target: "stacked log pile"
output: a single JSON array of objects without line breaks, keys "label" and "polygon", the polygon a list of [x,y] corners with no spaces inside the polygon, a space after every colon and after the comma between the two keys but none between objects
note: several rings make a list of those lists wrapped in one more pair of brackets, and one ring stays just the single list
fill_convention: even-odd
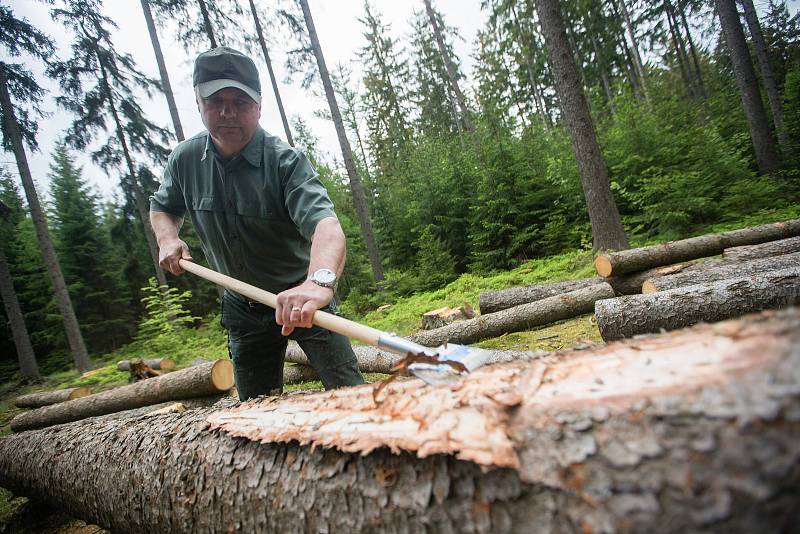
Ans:
[{"label": "stacked log pile", "polygon": [[[642,283],[640,294],[599,301],[595,304],[595,313],[601,335],[606,341],[635,335],[679,328],[702,322],[713,322],[765,309],[779,308],[800,303],[800,233],[800,219],[729,232],[708,235],[662,244],[597,256],[595,263],[598,274],[609,279],[622,276]],[[695,260],[722,253],[722,258],[701,261],[669,271],[671,262]]]},{"label": "stacked log pile", "polygon": [[433,388],[413,379],[387,385],[387,400],[376,407],[370,386],[252,401],[231,409],[203,408],[152,416],[68,424],[0,439],[0,485],[20,495],[29,495],[116,532],[423,531],[462,532],[599,532],[632,531],[789,532],[797,526],[800,469],[800,311],[793,309],[612,344],[606,347],[478,369],[460,384]]}]

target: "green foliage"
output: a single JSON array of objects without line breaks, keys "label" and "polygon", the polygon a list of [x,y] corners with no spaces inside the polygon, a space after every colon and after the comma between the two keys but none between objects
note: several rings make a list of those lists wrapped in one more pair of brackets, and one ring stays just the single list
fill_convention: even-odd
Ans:
[{"label": "green foliage", "polygon": [[452,281],[456,276],[453,257],[449,252],[443,240],[439,237],[437,228],[433,225],[428,225],[423,230],[417,242],[417,252],[415,274],[418,281],[418,290],[430,290],[438,288]]},{"label": "green foliage", "polygon": [[160,354],[168,347],[176,334],[181,334],[201,318],[192,316],[185,308],[186,303],[191,297],[191,291],[180,292],[176,289],[158,285],[156,280],[153,276],[149,281],[149,285],[141,290],[146,294],[142,299],[146,309],[146,313],[139,325],[139,331],[136,338],[144,347],[156,354]]}]

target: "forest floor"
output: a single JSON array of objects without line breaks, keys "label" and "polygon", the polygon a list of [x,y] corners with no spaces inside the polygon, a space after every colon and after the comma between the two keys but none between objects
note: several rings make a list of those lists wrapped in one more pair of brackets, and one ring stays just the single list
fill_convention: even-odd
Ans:
[{"label": "forest floor", "polygon": [[[529,261],[510,271],[486,275],[465,274],[443,288],[398,299],[380,311],[375,310],[354,319],[379,329],[406,335],[420,329],[422,313],[445,306],[458,307],[467,301],[477,311],[479,292],[509,287],[590,277],[595,275],[592,251],[583,250]],[[128,373],[116,371],[116,362],[123,359],[165,357],[175,360],[178,368],[188,366],[197,358],[213,359],[227,358],[226,337],[216,314],[203,319],[199,327],[147,342],[136,341],[111,353],[93,356],[93,362],[101,371],[84,378],[74,371],[62,371],[48,374],[40,384],[27,385],[13,379],[4,381],[0,386],[0,436],[8,434],[10,420],[23,410],[15,408],[12,402],[16,396],[31,392],[81,386],[89,387],[95,393],[128,384]],[[562,321],[523,332],[511,333],[475,344],[484,348],[515,350],[563,350],[603,342],[591,313],[573,319]],[[103,531],[57,512],[44,510],[27,499],[0,488],[0,534],[8,532],[51,532],[88,534]],[[799,208],[785,212],[763,212],[747,219],[706,229],[703,233],[716,232],[800,217]],[[286,386],[285,391],[322,389],[322,384],[317,381]],[[364,377],[371,383],[386,378],[381,374],[369,374]],[[631,244],[637,246],[653,243],[640,241]]]}]

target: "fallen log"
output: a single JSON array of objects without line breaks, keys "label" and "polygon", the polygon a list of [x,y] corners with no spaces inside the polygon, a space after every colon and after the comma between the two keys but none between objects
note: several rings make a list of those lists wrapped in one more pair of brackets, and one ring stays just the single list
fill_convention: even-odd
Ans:
[{"label": "fallen log", "polygon": [[648,279],[642,285],[642,293],[647,294],[692,285],[709,283],[727,279],[753,276],[772,271],[794,268],[800,267],[800,254],[795,253],[778,256],[724,264],[707,269],[701,269]]},{"label": "fallen log", "polygon": [[144,359],[122,360],[117,363],[117,370],[127,372],[131,371],[131,362],[139,360],[152,369],[164,371],[170,371],[174,369],[175,365],[174,359],[166,358],[157,358],[153,359]]},{"label": "fallen log", "polygon": [[604,277],[615,276],[699,258],[717,255],[723,253],[724,249],[736,246],[757,244],[791,237],[800,236],[800,219],[787,221],[715,234],[711,234],[650,246],[599,255],[595,258],[595,267],[599,275]]},{"label": "fallen log", "polygon": [[743,246],[728,248],[723,251],[723,257],[727,259],[742,261],[760,258],[776,256],[792,253],[800,252],[800,236],[791,238],[754,245]]},{"label": "fallen log", "polygon": [[642,286],[646,280],[671,275],[678,273],[691,272],[709,268],[728,263],[727,261],[719,258],[714,258],[676,264],[658,267],[635,273],[617,276],[608,277],[603,280],[610,284],[618,296],[626,295],[639,294],[642,292]]},{"label": "fallen log", "polygon": [[598,301],[595,306],[595,315],[602,338],[607,341],[631,337],[637,335],[681,328],[701,322],[715,322],[760,310],[780,308],[800,303],[800,268],[794,268],[747,277],[723,280],[706,284],[700,284],[649,294],[633,295]]},{"label": "fallen log", "polygon": [[[352,348],[358,360],[360,371],[364,373],[379,373],[388,374],[392,372],[394,365],[404,358],[404,356],[374,347],[368,346],[357,346]],[[517,360],[528,360],[540,357],[548,352],[542,350],[526,351],[498,350],[488,350],[490,357],[487,364],[502,363]],[[291,342],[287,349],[285,361],[313,369],[307,357],[297,344]],[[315,373],[313,380],[319,379]],[[286,384],[286,373],[283,378]]]},{"label": "fallen log", "polygon": [[[800,311],[792,310],[610,345],[596,350],[564,353],[550,361],[517,362],[478,370],[457,386],[428,387],[413,379],[389,385],[387,400],[376,408],[370,386],[253,401],[233,410],[200,409],[156,416],[62,426],[0,439],[0,485],[19,495],[29,495],[116,532],[222,532],[317,531],[494,532],[527,531],[556,532],[654,532],[658,531],[789,532],[797,525],[797,498],[800,482],[800,336]],[[483,450],[470,461],[453,457]],[[288,427],[261,424],[286,419]]]},{"label": "fallen log", "polygon": [[191,367],[115,389],[41,408],[21,414],[13,418],[10,424],[11,430],[15,432],[40,428],[149,405],[166,402],[211,395],[230,389],[233,385],[233,374],[232,365],[229,360],[218,360],[208,364]]},{"label": "fallen log", "polygon": [[481,292],[479,296],[479,307],[481,314],[489,314],[523,304],[533,302],[602,283],[604,279],[596,278],[574,280],[509,288],[500,290]]},{"label": "fallen log", "polygon": [[428,330],[438,328],[457,321],[475,318],[476,314],[473,308],[465,301],[463,305],[457,308],[444,307],[429,311],[422,315],[422,329]]},{"label": "fallen log", "polygon": [[283,384],[294,384],[304,382],[319,380],[319,376],[315,370],[311,366],[296,364],[294,365],[284,366],[283,377]]},{"label": "fallen log", "polygon": [[63,402],[87,396],[91,394],[90,389],[85,387],[74,387],[65,389],[50,391],[32,393],[16,397],[13,402],[16,407],[23,408],[37,408]]},{"label": "fallen log", "polygon": [[614,298],[614,290],[606,283],[601,283],[556,296],[549,297],[535,302],[524,304],[498,312],[479,316],[474,319],[456,323],[434,330],[419,332],[409,337],[411,340],[426,346],[436,346],[449,342],[466,344],[489,338],[497,337],[506,333],[526,330],[536,326],[574,317],[581,314],[591,312],[597,300]]}]

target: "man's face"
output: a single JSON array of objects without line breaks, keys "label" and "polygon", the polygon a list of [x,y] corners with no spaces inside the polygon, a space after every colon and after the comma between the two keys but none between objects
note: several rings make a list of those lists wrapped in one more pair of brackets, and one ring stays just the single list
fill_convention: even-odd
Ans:
[{"label": "man's face", "polygon": [[230,157],[239,153],[253,137],[257,129],[260,116],[260,105],[255,102],[245,93],[239,89],[229,87],[216,92],[206,99],[197,95],[198,108],[204,124],[209,132],[218,150],[223,157]]}]

